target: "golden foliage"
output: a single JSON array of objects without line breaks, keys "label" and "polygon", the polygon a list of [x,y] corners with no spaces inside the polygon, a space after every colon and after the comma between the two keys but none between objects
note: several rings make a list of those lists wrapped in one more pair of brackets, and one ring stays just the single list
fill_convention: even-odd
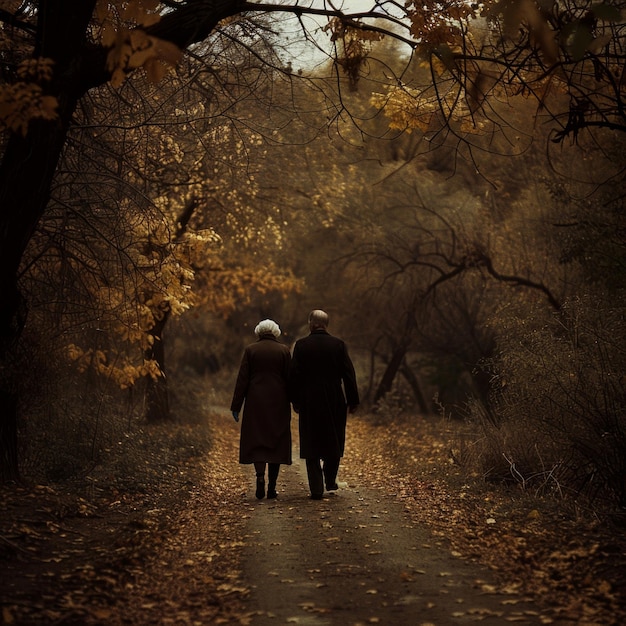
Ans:
[{"label": "golden foliage", "polygon": [[370,102],[377,108],[383,110],[385,115],[389,120],[389,128],[396,130],[402,130],[410,133],[415,129],[419,129],[425,132],[428,130],[434,110],[431,105],[427,108],[421,108],[419,104],[420,93],[416,90],[399,87],[390,87],[386,93],[373,93]]},{"label": "golden foliage", "polygon": [[[594,75],[597,82],[591,89],[595,95],[602,86],[603,76],[622,75],[620,46],[616,24],[624,20],[620,11],[608,3],[598,3],[588,7],[574,5],[559,7],[559,15],[550,16],[541,3],[534,0],[491,0],[478,4],[467,3],[463,0],[449,0],[443,3],[432,0],[408,0],[405,6],[416,48],[426,59],[434,84],[447,81],[456,83],[456,89],[438,95],[436,101],[419,94],[411,107],[409,92],[401,94],[402,88],[385,97],[378,95],[371,101],[379,108],[390,107],[386,113],[394,129],[426,128],[426,113],[434,107],[443,114],[445,123],[458,122],[463,131],[476,132],[482,125],[474,118],[488,97],[524,95],[535,97],[541,109],[545,107],[548,91],[569,90],[570,85],[577,101],[588,90],[584,83],[587,77]],[[616,114],[617,109],[613,103],[614,86],[610,77],[606,82],[606,100],[598,99],[598,117],[602,119]],[[562,63],[579,65],[580,69],[564,72]],[[590,59],[590,55],[600,55],[602,50],[610,51],[600,61]]]},{"label": "golden foliage", "polygon": [[53,120],[57,115],[57,99],[50,95],[46,95],[43,85],[51,80],[53,71],[53,60],[39,57],[23,61],[18,67],[17,71],[18,81],[12,84],[7,84],[0,86],[0,125],[16,133],[26,134],[30,121],[34,119]]},{"label": "golden foliage", "polygon": [[[469,31],[469,22],[480,14],[481,8],[474,8],[463,0],[450,0],[444,4],[430,0],[423,1],[407,0],[406,10],[411,22],[410,31],[427,61],[422,62],[422,67],[427,67],[434,78],[443,81],[456,75],[456,57],[464,51],[464,46],[470,38]],[[371,99],[371,104],[385,113],[391,129],[409,132],[417,129],[426,132],[431,126],[435,116],[440,115],[446,120],[455,119],[460,123],[462,132],[477,132],[481,126],[471,115],[465,99],[465,89],[459,84],[445,87],[443,82],[438,89],[417,89],[404,85],[392,86],[384,93],[374,93]]]},{"label": "golden foliage", "polygon": [[67,348],[67,355],[71,361],[75,362],[80,373],[91,369],[98,374],[106,377],[123,389],[132,387],[139,378],[147,376],[155,379],[163,375],[155,360],[144,360],[139,364],[130,361],[128,355],[112,351],[107,352],[90,348],[85,350],[74,344],[69,344]]},{"label": "golden foliage", "polygon": [[249,304],[256,293],[265,294],[271,292],[281,293],[285,298],[289,292],[299,293],[302,287],[302,281],[293,275],[291,270],[280,271],[272,262],[259,268],[239,266],[235,267],[229,267],[219,262],[205,277],[205,283],[199,305],[205,309],[222,317],[226,318],[238,308]]},{"label": "golden foliage", "polygon": [[383,111],[385,116],[389,119],[389,128],[410,133],[416,129],[423,132],[427,132],[436,116],[440,115],[447,119],[454,117],[462,132],[471,133],[478,132],[482,127],[481,122],[473,118],[466,103],[464,98],[459,97],[459,89],[450,89],[442,93],[431,89],[419,90],[402,85],[388,88],[387,93],[373,93],[370,100],[373,106]]},{"label": "golden foliage", "polygon": [[337,43],[341,43],[343,50],[343,56],[338,57],[337,61],[342,67],[352,82],[356,82],[360,68],[370,52],[372,43],[382,39],[383,35],[378,32],[364,29],[362,24],[347,22],[338,18],[332,18],[322,30],[330,32],[331,41]]},{"label": "golden foliage", "polygon": [[[196,266],[219,249],[220,239],[211,229],[205,229],[195,232],[188,230],[183,236],[175,238],[173,234],[176,230],[164,213],[158,222],[147,220],[129,203],[119,212],[125,221],[130,241],[123,250],[130,267],[117,267],[117,261],[98,261],[110,267],[105,280],[101,280],[100,275],[88,273],[84,279],[95,307],[99,312],[98,329],[107,346],[98,348],[79,346],[89,339],[76,337],[67,348],[66,355],[75,363],[80,371],[91,370],[110,379],[123,388],[130,387],[141,377],[149,376],[153,378],[162,375],[156,362],[145,359],[144,355],[159,338],[154,335],[157,324],[170,316],[180,316],[194,305],[197,299],[192,287],[195,278]],[[87,258],[81,258],[80,263],[89,266],[93,263]],[[104,254],[91,249],[92,254]]]},{"label": "golden foliage", "polygon": [[468,20],[477,14],[471,4],[463,0],[449,0],[443,3],[432,0],[407,0],[406,9],[411,22],[410,32],[423,49],[435,48],[443,44],[448,44],[452,46],[459,45],[462,41],[463,34],[466,30]]},{"label": "golden foliage", "polygon": [[160,81],[166,73],[168,66],[176,66],[182,55],[182,51],[172,43],[149,35],[144,29],[159,21],[160,17],[157,11],[159,2],[151,0],[136,0],[132,2],[109,2],[105,0],[99,0],[96,10],[96,14],[100,27],[100,35],[103,46],[110,48],[107,59],[107,69],[112,72],[111,83],[116,87],[122,86],[128,72],[134,69],[143,68],[149,80],[156,83]]},{"label": "golden foliage", "polygon": [[[143,357],[159,337],[153,333],[157,324],[169,317],[177,317],[196,306],[225,319],[240,307],[250,303],[255,295],[273,292],[285,294],[300,289],[301,284],[290,271],[281,271],[269,260],[257,264],[254,250],[234,253],[213,229],[187,227],[183,233],[177,232],[175,215],[187,199],[183,197],[176,200],[170,198],[169,207],[165,198],[157,199],[164,209],[157,223],[143,219],[129,206],[122,213],[127,222],[132,243],[124,248],[124,252],[133,269],[109,274],[106,283],[95,281],[91,288],[91,295],[100,311],[98,326],[106,337],[107,346],[98,348],[82,346],[85,338],[74,338],[65,351],[81,372],[88,370],[107,377],[122,388],[130,387],[142,377],[162,375],[156,362]],[[277,246],[276,232],[270,234],[266,246]],[[239,249],[238,240],[232,239],[230,245]],[[231,216],[236,225],[237,216]]]}]

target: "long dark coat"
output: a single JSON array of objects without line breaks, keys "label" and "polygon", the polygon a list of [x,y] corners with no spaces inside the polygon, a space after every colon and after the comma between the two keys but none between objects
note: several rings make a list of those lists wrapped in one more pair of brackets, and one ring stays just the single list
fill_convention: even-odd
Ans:
[{"label": "long dark coat", "polygon": [[245,348],[237,378],[231,405],[231,411],[240,411],[244,404],[241,426],[239,463],[245,464],[260,462],[287,464],[292,464],[291,415],[287,385],[291,355],[288,347],[277,341],[272,334],[262,334],[258,341]]},{"label": "long dark coat", "polygon": [[294,347],[290,371],[290,396],[295,409],[299,414],[300,457],[312,459],[319,458],[340,458],[344,453],[347,406],[356,407],[359,403],[359,398],[354,367],[344,342],[323,330],[313,330],[310,335],[297,341]]}]

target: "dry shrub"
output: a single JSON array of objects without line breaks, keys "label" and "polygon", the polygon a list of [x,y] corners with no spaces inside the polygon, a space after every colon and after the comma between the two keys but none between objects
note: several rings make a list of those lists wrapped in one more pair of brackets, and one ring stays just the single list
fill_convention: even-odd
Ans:
[{"label": "dry shrub", "polygon": [[469,404],[471,423],[479,430],[481,443],[477,461],[485,474],[497,479],[514,480],[523,486],[577,496],[582,494],[594,501],[612,501],[626,506],[626,354],[624,347],[626,324],[624,309],[596,299],[572,299],[554,319],[538,323],[529,318],[510,320],[503,326],[500,338],[501,353],[494,378],[498,391],[491,411],[486,413],[478,403]]},{"label": "dry shrub", "polygon": [[415,403],[412,393],[404,381],[396,379],[392,389],[376,402],[372,408],[372,413],[375,417],[378,424],[383,424],[406,412],[411,410]]},{"label": "dry shrub", "polygon": [[478,468],[487,481],[495,481],[519,485],[523,490],[531,490],[536,496],[547,495],[562,497],[565,478],[563,474],[562,448],[552,438],[547,438],[534,420],[525,415],[520,415],[494,423],[493,416],[486,413],[480,402],[472,400],[467,404],[473,428],[469,433],[461,434],[454,452],[454,459],[463,467]]},{"label": "dry shrub", "polygon": [[22,343],[21,371],[20,466],[22,477],[29,482],[55,482],[90,476],[105,477],[121,484],[140,483],[147,467],[160,466],[168,474],[187,457],[193,457],[208,448],[206,428],[207,400],[206,380],[196,376],[172,376],[168,381],[171,394],[172,421],[158,426],[147,425],[144,416],[144,389],[141,381],[131,389],[121,389],[111,381],[91,370],[81,374],[73,364],[64,358],[63,344],[44,336],[36,336],[32,330]]},{"label": "dry shrub", "polygon": [[25,480],[46,482],[62,480],[85,474],[96,465],[125,433],[132,429],[137,419],[139,403],[138,393],[130,390],[121,390],[104,378],[90,374],[81,374],[69,365],[64,364],[62,358],[48,359],[52,351],[38,358],[31,352],[30,367],[21,380],[22,390],[22,402],[20,420],[20,470]]}]

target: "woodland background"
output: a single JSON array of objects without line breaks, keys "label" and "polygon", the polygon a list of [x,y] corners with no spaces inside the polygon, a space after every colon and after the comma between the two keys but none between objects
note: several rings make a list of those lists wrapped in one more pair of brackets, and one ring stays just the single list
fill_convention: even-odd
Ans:
[{"label": "woodland background", "polygon": [[[402,414],[442,415],[459,429],[453,460],[482,479],[513,484],[551,498],[582,499],[603,512],[626,506],[625,350],[624,73],[624,3],[558,2],[544,13],[519,2],[520,16],[485,4],[485,20],[475,19],[475,7],[452,3],[445,14],[407,4],[415,50],[399,37],[380,36],[397,25],[380,19],[387,3],[377,2],[369,31],[325,3],[316,4],[329,21],[313,27],[297,9],[251,13],[250,3],[172,2],[79,2],[95,9],[86,38],[109,51],[106,80],[77,97],[46,195],[24,245],[13,282],[4,256],[3,301],[19,303],[2,311],[3,478],[52,483],[85,475],[125,454],[115,472],[132,472],[132,454],[141,455],[142,432],[148,423],[200,423],[207,410],[206,389],[214,406],[227,406],[241,354],[261,318],[276,319],[288,344],[304,334],[309,309],[319,307],[330,312],[332,332],[345,339],[357,366],[364,406],[383,422]],[[1,245],[6,253],[14,237],[12,218],[26,213],[29,190],[44,185],[42,170],[14,158],[14,144],[41,138],[58,119],[47,85],[55,83],[56,65],[40,55],[49,10],[37,2],[2,1],[0,15],[3,223]],[[201,42],[168,42],[166,29],[183,9],[215,10],[228,6],[223,19]],[[488,52],[498,56],[500,63],[480,64]],[[24,183],[7,193],[18,172]],[[520,33],[504,37],[511,20]],[[308,24],[311,41],[302,39],[302,23]]]}]

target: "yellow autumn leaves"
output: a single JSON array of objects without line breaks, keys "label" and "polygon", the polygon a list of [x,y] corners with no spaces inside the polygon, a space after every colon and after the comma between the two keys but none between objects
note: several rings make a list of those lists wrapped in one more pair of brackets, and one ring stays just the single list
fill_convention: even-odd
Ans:
[{"label": "yellow autumn leaves", "polygon": [[137,0],[130,2],[123,1],[111,2],[107,0],[99,0],[95,14],[101,29],[101,42],[109,51],[107,58],[107,68],[111,73],[111,83],[118,88],[124,81],[128,72],[143,67],[149,80],[153,82],[160,82],[167,70],[167,66],[176,66],[182,55],[181,50],[173,44],[149,35],[143,30],[159,21],[160,15],[156,12],[160,3],[156,0]]},{"label": "yellow autumn leaves", "polygon": [[[116,87],[121,86],[130,71],[142,68],[151,82],[159,82],[170,67],[176,66],[183,53],[176,45],[150,35],[144,30],[159,21],[160,16],[157,12],[160,3],[156,0],[99,0],[95,10],[93,32],[97,34],[103,46],[109,50],[107,57],[107,69],[111,74],[110,83]],[[17,81],[0,85],[0,127],[26,136],[30,121],[35,119],[52,120],[56,118],[58,103],[56,97],[46,92],[46,88],[53,78],[54,61],[48,58],[38,57],[21,62],[17,70]]]},{"label": "yellow autumn leaves", "polygon": [[[134,225],[135,244],[126,248],[126,253],[138,271],[130,275],[122,273],[116,276],[117,282],[104,285],[95,282],[91,291],[95,301],[100,303],[101,313],[100,326],[108,338],[101,349],[81,346],[74,342],[67,346],[66,354],[81,373],[90,370],[106,377],[122,388],[131,388],[138,379],[149,376],[154,379],[163,375],[156,361],[141,357],[156,342],[152,332],[156,325],[167,316],[179,316],[197,303],[198,297],[191,287],[196,274],[192,266],[216,255],[220,240],[215,232],[205,229],[197,234],[189,232],[177,242],[171,242],[171,234],[165,224],[158,224],[149,229],[145,223],[131,220]],[[147,253],[145,247],[154,247],[153,253]]]},{"label": "yellow autumn leaves", "polygon": [[118,358],[112,358],[112,355],[101,350],[95,350],[91,348],[85,350],[71,343],[67,348],[67,356],[76,363],[78,371],[84,372],[90,369],[112,381],[123,389],[130,388],[141,377],[149,376],[155,379],[163,374],[154,360],[144,360],[142,364],[130,363],[125,356],[117,354]]},{"label": "yellow autumn leaves", "polygon": [[43,86],[51,80],[53,71],[53,60],[44,58],[37,58],[24,61],[17,67],[17,82],[0,86],[0,125],[16,133],[26,134],[30,119],[54,119],[56,115],[57,101],[55,97],[45,94]]},{"label": "yellow autumn leaves", "polygon": [[[415,130],[426,132],[434,128],[433,124],[439,116],[444,119],[457,121],[460,132],[475,133],[482,131],[482,121],[473,117],[465,99],[459,96],[460,88],[453,84],[448,89],[439,91],[431,88],[425,89],[417,89],[404,85],[389,87],[386,93],[373,93],[370,99],[371,104],[382,111],[387,118],[390,129],[410,133]],[[435,59],[433,65],[440,68],[443,64]]]}]

